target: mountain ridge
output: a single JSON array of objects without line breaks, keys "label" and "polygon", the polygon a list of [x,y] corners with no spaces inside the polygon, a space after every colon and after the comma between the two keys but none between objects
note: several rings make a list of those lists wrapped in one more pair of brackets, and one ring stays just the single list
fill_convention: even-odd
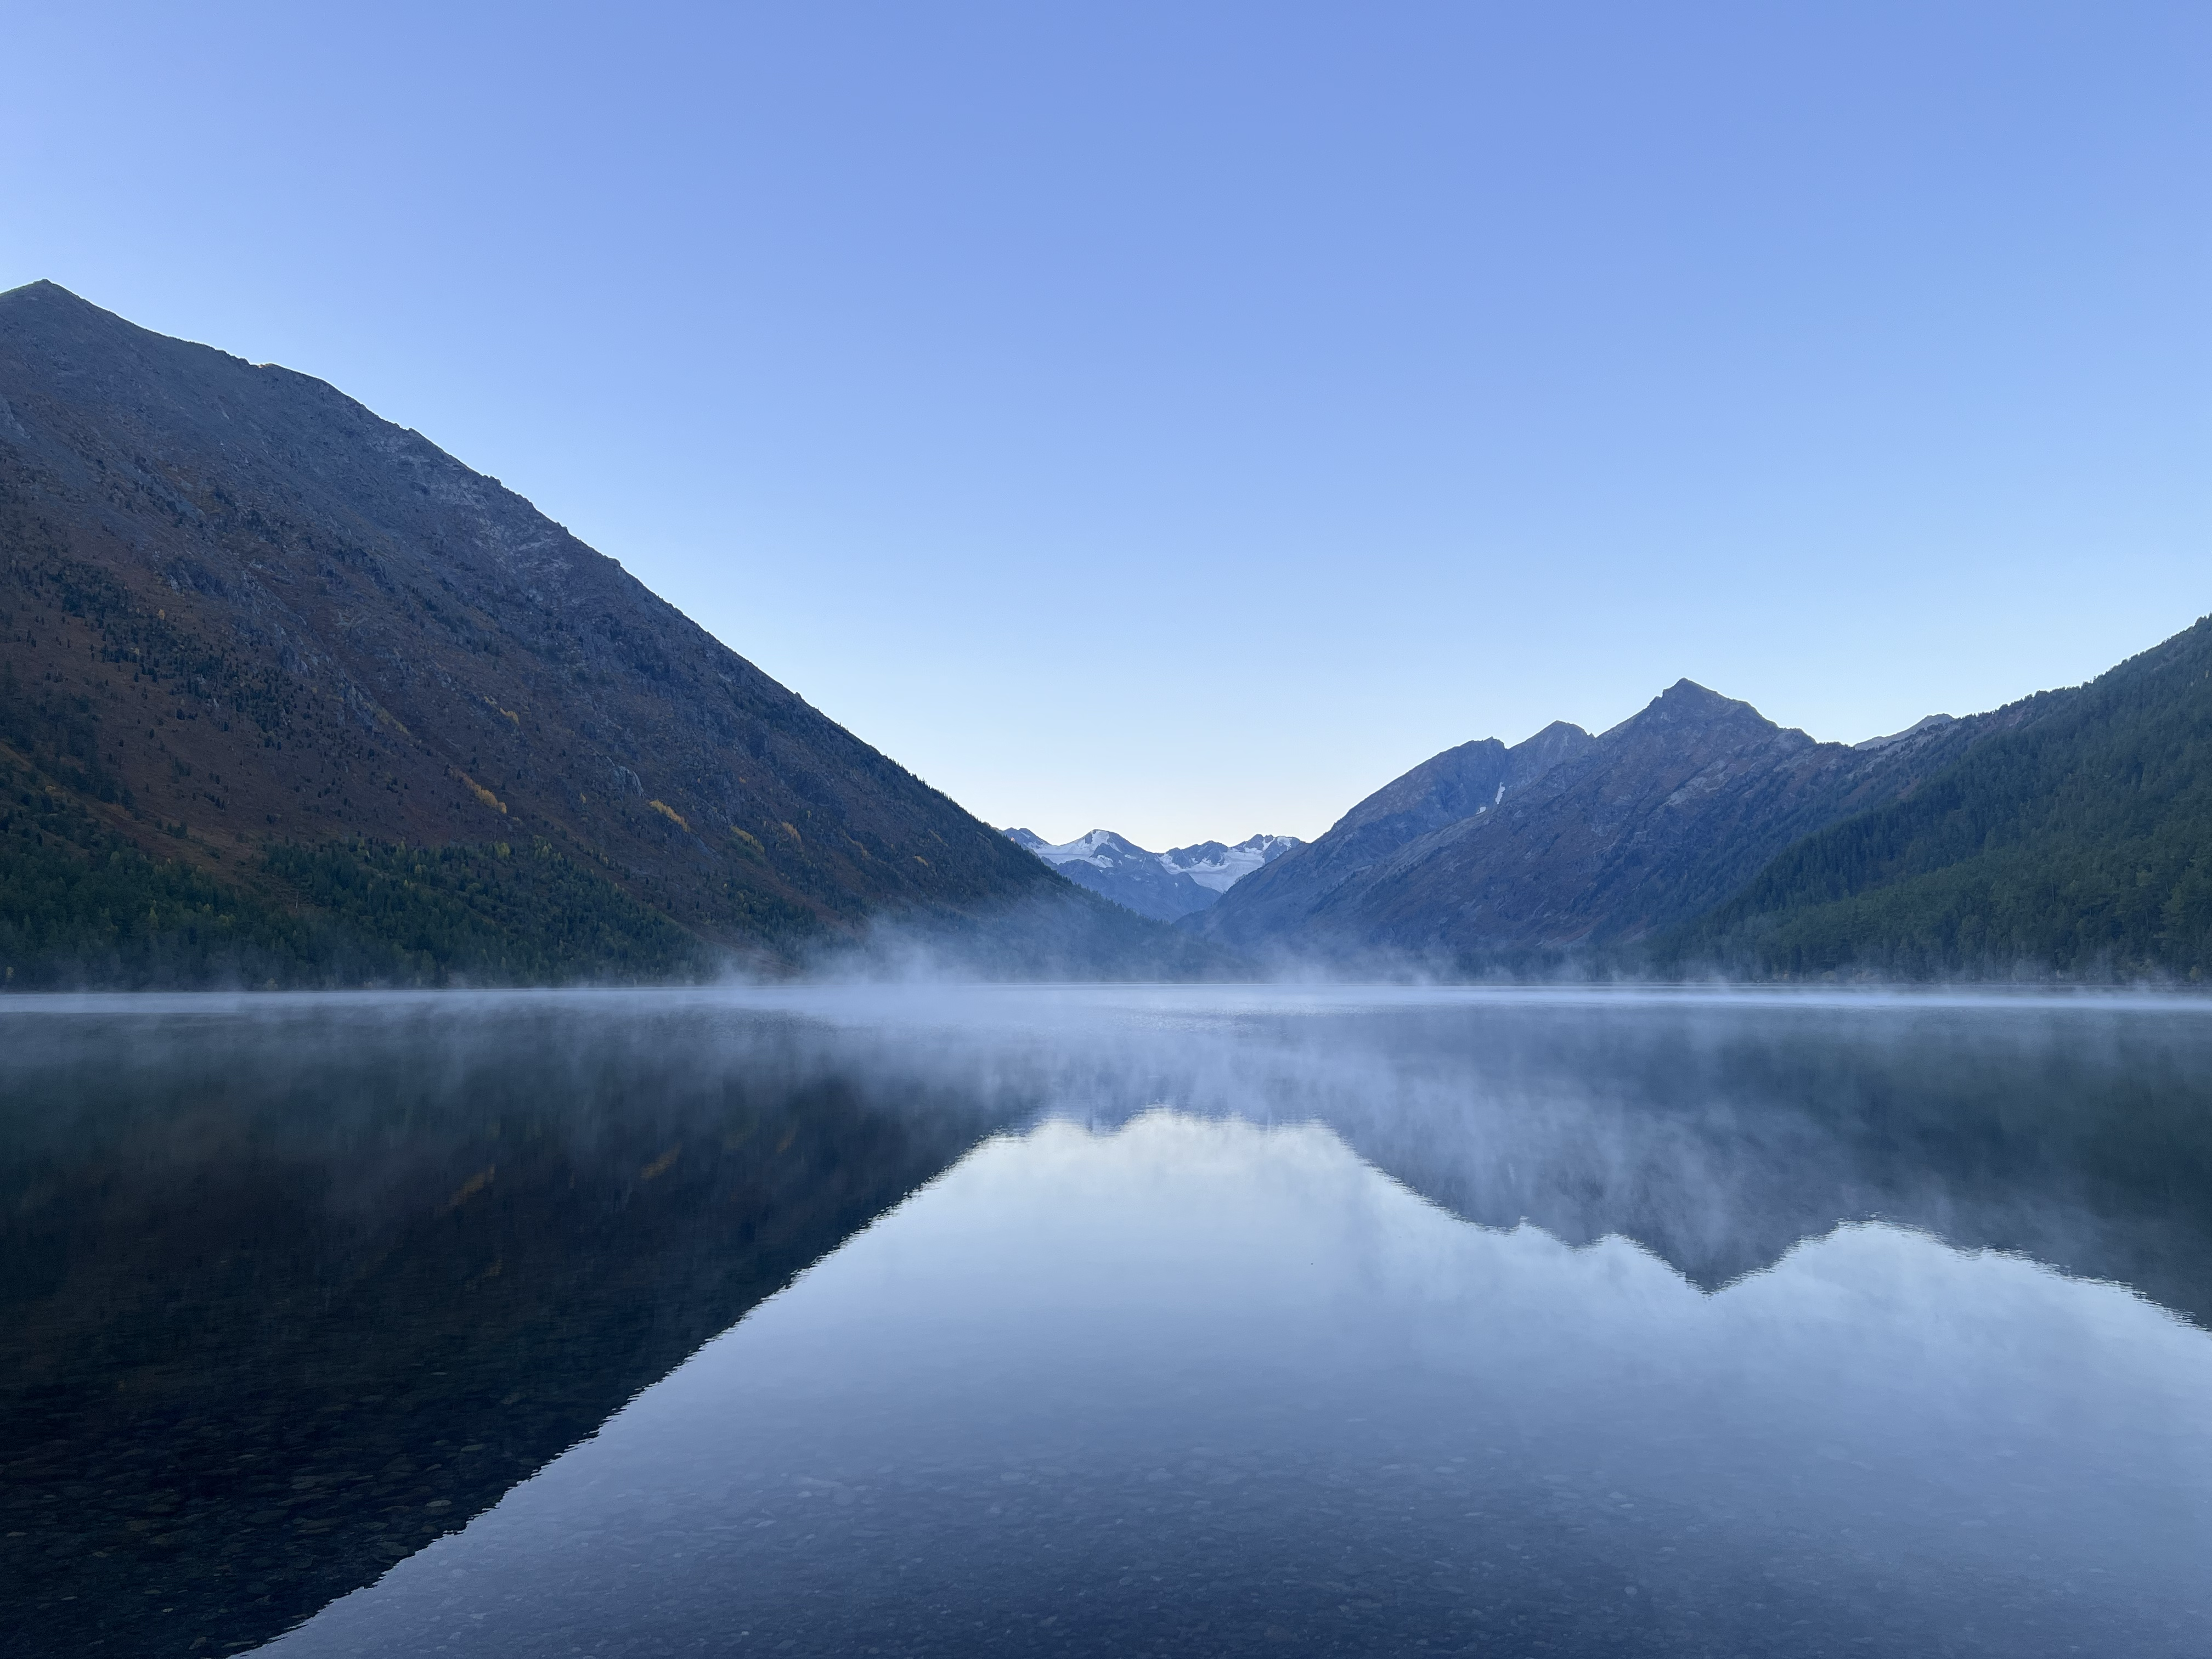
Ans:
[{"label": "mountain ridge", "polygon": [[[1146,941],[945,797],[811,708],[514,493],[313,377],[143,330],[46,282],[0,294],[0,629],[4,643],[6,835],[22,846],[18,879],[0,896],[0,947],[15,981],[42,973],[183,975],[270,967],[320,980],[444,974],[447,943],[473,929],[489,942],[465,962],[488,976],[599,972],[594,927],[653,943],[626,972],[693,973],[718,951],[789,963],[820,941],[897,915],[973,931],[989,915],[1056,902],[1132,949]],[[517,848],[585,906],[576,923],[540,927],[543,961],[526,969],[498,943],[507,924],[478,900],[486,878],[389,859],[392,848],[480,848],[483,870],[513,890]],[[311,891],[270,860],[272,847],[319,848],[348,870]],[[374,949],[300,958],[300,926]],[[349,843],[382,850],[349,861]]]},{"label": "mountain ridge", "polygon": [[1002,831],[1008,839],[1079,884],[1136,913],[1163,922],[1175,922],[1212,906],[1224,891],[1286,853],[1304,845],[1295,837],[1260,833],[1232,846],[1212,841],[1154,854],[1113,831],[1097,828],[1068,843],[1053,844],[1027,828],[1013,827]]},{"label": "mountain ridge", "polygon": [[1492,738],[1445,751],[1360,802],[1312,846],[1187,926],[1242,949],[1318,949],[1340,958],[1386,953],[1456,967],[1561,963],[1597,949],[1635,945],[1728,897],[1797,836],[1901,791],[1988,730],[1993,716],[1926,725],[1871,750],[1823,743],[1764,719],[1753,707],[1682,678],[1637,713],[1596,737],[1557,724],[1510,750]]},{"label": "mountain ridge", "polygon": [[1592,740],[1579,726],[1556,721],[1510,750],[1493,737],[1464,744],[1431,757],[1354,805],[1328,832],[1246,880],[1236,907],[1187,926],[1246,947],[1261,945],[1307,925],[1337,890],[1420,836],[1492,809],[1510,790],[1525,785],[1554,765],[1579,755]]}]

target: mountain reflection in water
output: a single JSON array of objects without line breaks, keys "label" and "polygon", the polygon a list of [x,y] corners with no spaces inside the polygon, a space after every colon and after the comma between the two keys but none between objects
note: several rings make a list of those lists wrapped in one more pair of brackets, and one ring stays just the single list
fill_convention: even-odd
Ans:
[{"label": "mountain reflection in water", "polygon": [[7,1599],[25,1652],[227,1653],[290,1628],[279,1653],[1136,1652],[2202,1652],[2212,1537],[2212,1343],[2200,1328],[2212,1284],[2212,1016],[2202,1006],[1384,993],[908,991],[88,1002],[3,1013]]}]

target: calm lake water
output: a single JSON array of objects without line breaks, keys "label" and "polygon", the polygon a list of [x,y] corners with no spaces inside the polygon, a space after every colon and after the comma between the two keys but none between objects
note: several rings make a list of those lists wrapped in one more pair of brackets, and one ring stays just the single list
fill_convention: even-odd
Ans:
[{"label": "calm lake water", "polygon": [[8,1654],[372,1656],[891,1655],[2206,1656],[2212,1629],[2212,1005],[2065,999],[1714,998],[1501,992],[975,989],[0,1001],[0,1333]]}]

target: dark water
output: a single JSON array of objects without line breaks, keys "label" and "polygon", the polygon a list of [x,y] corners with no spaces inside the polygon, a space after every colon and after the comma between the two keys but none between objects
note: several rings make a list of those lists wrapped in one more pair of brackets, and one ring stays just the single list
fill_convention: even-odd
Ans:
[{"label": "dark water", "polygon": [[2212,1638],[2212,1006],[2064,1001],[1734,1001],[1517,994],[922,991],[0,1006],[0,1355],[7,1653],[337,1655],[2203,1655]]}]

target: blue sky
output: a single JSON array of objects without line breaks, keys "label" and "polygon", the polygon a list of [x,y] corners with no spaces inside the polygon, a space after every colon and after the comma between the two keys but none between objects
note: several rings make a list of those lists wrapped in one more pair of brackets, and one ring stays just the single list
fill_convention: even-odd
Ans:
[{"label": "blue sky", "polygon": [[843,5],[13,7],[0,167],[0,287],[46,276],[144,325],[319,375],[521,491],[800,694],[986,817],[1065,839],[1102,823],[1154,846],[1267,830],[1315,835],[1356,799],[1443,746],[1565,719],[1602,728],[1685,674],[1823,738],[1853,739],[2083,678],[2212,611],[2212,17],[2198,4],[1018,4]]}]

